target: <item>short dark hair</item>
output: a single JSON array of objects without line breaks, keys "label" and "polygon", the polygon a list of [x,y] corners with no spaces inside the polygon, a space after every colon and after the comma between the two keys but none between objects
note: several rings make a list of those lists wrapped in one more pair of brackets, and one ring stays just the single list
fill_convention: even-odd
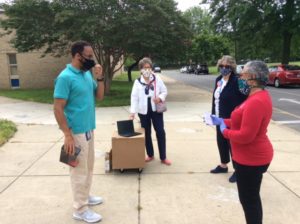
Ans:
[{"label": "short dark hair", "polygon": [[89,46],[91,46],[91,44],[85,41],[76,41],[78,42],[74,42],[72,45],[71,50],[71,54],[73,58],[76,54],[77,53],[82,54],[83,50],[84,52],[84,47]]}]

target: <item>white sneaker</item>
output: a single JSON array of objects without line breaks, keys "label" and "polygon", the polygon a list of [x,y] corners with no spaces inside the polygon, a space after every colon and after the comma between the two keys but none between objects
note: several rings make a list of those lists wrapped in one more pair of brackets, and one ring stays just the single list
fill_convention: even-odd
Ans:
[{"label": "white sneaker", "polygon": [[103,203],[103,199],[101,197],[93,196],[89,196],[88,201],[88,205],[95,205],[102,204]]},{"label": "white sneaker", "polygon": [[88,223],[94,223],[98,222],[102,220],[102,216],[89,209],[86,210],[86,211],[82,213],[74,212],[73,214],[73,218],[77,220],[84,221]]}]

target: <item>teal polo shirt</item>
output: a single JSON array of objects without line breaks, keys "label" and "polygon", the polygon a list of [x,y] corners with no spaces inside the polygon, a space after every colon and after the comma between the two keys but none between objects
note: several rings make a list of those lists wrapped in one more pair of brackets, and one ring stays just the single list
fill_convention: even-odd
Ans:
[{"label": "teal polo shirt", "polygon": [[67,101],[66,105],[64,109],[64,113],[66,117],[68,125],[74,134],[78,134],[87,132],[95,129],[95,93],[97,88],[97,84],[94,79],[90,71],[84,72],[75,68],[69,63],[64,70],[59,74],[55,81],[54,98],[63,99]]}]

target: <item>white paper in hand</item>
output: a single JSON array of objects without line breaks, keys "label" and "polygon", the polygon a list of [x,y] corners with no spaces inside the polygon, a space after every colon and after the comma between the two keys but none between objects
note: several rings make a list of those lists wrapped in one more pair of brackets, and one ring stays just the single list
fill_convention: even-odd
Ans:
[{"label": "white paper in hand", "polygon": [[204,122],[208,125],[214,125],[211,117],[211,114],[207,112],[205,112],[204,115]]}]

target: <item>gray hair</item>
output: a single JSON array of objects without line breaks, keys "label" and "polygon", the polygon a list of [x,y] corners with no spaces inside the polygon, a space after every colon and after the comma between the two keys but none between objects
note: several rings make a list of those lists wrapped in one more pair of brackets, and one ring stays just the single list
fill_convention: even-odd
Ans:
[{"label": "gray hair", "polygon": [[236,61],[232,56],[228,55],[224,55],[221,59],[219,59],[217,63],[217,67],[218,67],[222,64],[225,63],[231,66],[233,71],[236,72],[236,68],[237,66]]},{"label": "gray hair", "polygon": [[145,57],[139,61],[138,66],[140,70],[144,67],[145,64],[149,64],[152,68],[152,62],[150,58],[146,57]]},{"label": "gray hair", "polygon": [[267,65],[262,61],[256,60],[254,61],[249,61],[249,62],[245,64],[244,69],[245,71],[255,77],[252,78],[257,81],[259,85],[264,86],[268,85],[267,84],[269,71]]}]

